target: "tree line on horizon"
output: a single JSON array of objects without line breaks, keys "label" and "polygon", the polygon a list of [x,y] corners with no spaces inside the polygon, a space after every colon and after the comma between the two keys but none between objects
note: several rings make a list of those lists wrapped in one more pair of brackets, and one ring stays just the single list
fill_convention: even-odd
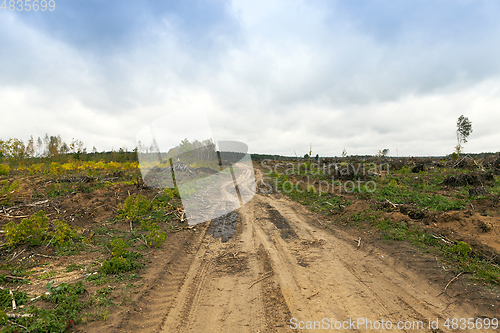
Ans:
[{"label": "tree line on horizon", "polygon": [[86,160],[98,158],[109,160],[117,158],[124,161],[137,161],[136,148],[131,153],[125,148],[121,148],[117,151],[104,152],[98,152],[95,145],[90,153],[89,153],[81,140],[73,138],[69,144],[62,139],[60,135],[50,137],[47,133],[43,138],[39,137],[35,140],[32,135],[27,143],[17,138],[10,138],[6,140],[0,139],[0,160],[19,161],[29,159],[59,159],[64,160],[69,158],[80,159],[86,159]]}]

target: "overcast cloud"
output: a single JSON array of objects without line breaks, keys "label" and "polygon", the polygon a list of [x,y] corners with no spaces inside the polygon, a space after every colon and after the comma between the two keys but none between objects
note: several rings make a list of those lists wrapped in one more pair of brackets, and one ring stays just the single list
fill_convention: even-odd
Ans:
[{"label": "overcast cloud", "polygon": [[54,12],[14,12],[0,10],[0,140],[15,137],[26,140],[31,136],[60,135],[68,142],[74,137],[83,141],[89,150],[95,145],[99,151],[126,147],[131,150],[140,129],[166,114],[184,109],[205,109],[215,140],[237,140],[247,143],[251,152],[291,155],[308,153],[311,142],[314,155],[339,156],[345,148],[349,154],[375,154],[379,149],[390,148],[390,155],[444,155],[453,152],[457,117],[463,114],[471,119],[474,130],[465,149],[468,153],[500,151],[500,60],[500,3],[496,1],[441,0],[387,1],[379,0],[333,1],[99,1],[57,0]]}]

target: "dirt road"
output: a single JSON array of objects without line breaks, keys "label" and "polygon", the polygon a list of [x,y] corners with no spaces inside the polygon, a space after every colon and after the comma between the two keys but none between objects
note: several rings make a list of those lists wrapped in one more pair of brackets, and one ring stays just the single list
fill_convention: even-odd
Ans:
[{"label": "dirt road", "polygon": [[[93,331],[120,332],[283,332],[311,328],[308,332],[331,330],[371,332],[383,322],[391,321],[394,332],[412,332],[424,325],[418,332],[449,331],[442,326],[448,318],[476,318],[483,315],[476,305],[463,302],[463,298],[451,298],[441,292],[450,278],[429,280],[429,274],[441,269],[435,258],[417,256],[403,248],[390,252],[369,244],[363,240],[359,243],[351,236],[338,231],[334,234],[323,227],[321,220],[300,205],[277,194],[257,194],[253,199],[229,217],[225,224],[237,226],[234,235],[226,242],[213,238],[214,228],[207,223],[198,225],[195,229],[171,240],[173,245],[153,260],[153,270],[144,281],[146,288],[133,301],[133,307],[111,317],[105,327],[93,327]],[[429,322],[439,321],[439,329],[429,329]],[[398,255],[416,256],[409,260],[400,260]],[[361,320],[372,321],[372,328]]]}]

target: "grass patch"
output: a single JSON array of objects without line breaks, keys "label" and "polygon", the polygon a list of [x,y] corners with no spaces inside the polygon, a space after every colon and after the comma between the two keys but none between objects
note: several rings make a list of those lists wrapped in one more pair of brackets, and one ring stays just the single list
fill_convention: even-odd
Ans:
[{"label": "grass patch", "polygon": [[406,186],[394,184],[392,182],[387,185],[382,187],[377,187],[377,188],[374,194],[378,201],[384,201],[388,200],[396,204],[414,204],[417,208],[424,209],[428,209],[432,211],[437,211],[460,210],[468,203],[467,200],[461,199],[452,199],[441,195],[431,194],[424,192],[413,190]]},{"label": "grass patch", "polygon": [[81,270],[85,268],[85,265],[81,264],[71,264],[66,267],[66,272],[70,272],[78,270]]},{"label": "grass patch", "polygon": [[422,230],[419,226],[408,224],[408,222],[403,221],[396,223],[390,220],[381,218],[380,213],[369,210],[354,214],[346,218],[358,223],[362,223],[370,226],[378,230],[381,238],[388,241],[406,241],[428,252],[433,252],[443,258],[445,262],[454,267],[456,271],[461,271],[471,273],[473,279],[484,282],[496,285],[500,285],[500,268],[496,265],[485,258],[479,253],[474,252],[468,243],[463,242],[459,242],[453,245],[447,244],[436,239],[433,235]]},{"label": "grass patch", "polygon": [[44,211],[40,211],[27,218],[23,219],[20,223],[10,222],[4,226],[6,241],[7,239],[7,246],[14,247],[20,244],[28,243],[32,246],[40,245],[44,243],[48,245],[51,243],[60,247],[69,246],[75,243],[74,241],[83,239],[77,233],[75,229],[71,228],[65,221],[53,220],[54,227],[53,230],[49,231],[48,226],[48,218]]},{"label": "grass patch", "polygon": [[[28,307],[22,308],[21,313],[32,314],[32,317],[13,318],[9,318],[9,322],[5,323],[2,332],[19,332],[19,325],[26,327],[29,332],[65,332],[69,323],[77,324],[82,322],[83,316],[82,310],[87,305],[78,298],[84,293],[85,289],[82,282],[78,282],[74,284],[63,283],[56,287],[53,286],[53,281],[47,285],[48,294],[43,296],[42,299],[47,302],[52,304],[51,308],[39,308],[34,305]],[[18,295],[20,301],[23,299],[22,295]],[[16,296],[16,302],[20,304]],[[27,297],[23,297],[27,301]]]}]

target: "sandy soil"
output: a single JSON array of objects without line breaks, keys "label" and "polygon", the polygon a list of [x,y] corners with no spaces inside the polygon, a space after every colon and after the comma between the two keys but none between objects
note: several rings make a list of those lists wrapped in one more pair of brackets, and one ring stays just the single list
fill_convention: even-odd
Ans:
[{"label": "sandy soil", "polygon": [[[416,332],[408,326],[421,321],[424,326],[419,332],[460,331],[447,329],[443,326],[447,318],[500,318],[500,297],[498,293],[457,274],[429,253],[425,253],[404,242],[384,242],[364,231],[327,227],[327,218],[311,212],[303,206],[276,193],[268,194],[257,193],[253,199],[235,212],[224,217],[170,234],[160,250],[149,251],[146,256],[150,263],[139,272],[142,277],[121,305],[111,307],[106,321],[95,321],[78,327],[80,332],[287,332],[320,325],[322,329],[311,329],[306,331],[326,331],[325,327],[340,331],[357,330],[363,332],[378,331],[364,325],[354,326],[349,323],[368,319],[372,324],[391,321],[393,331]],[[133,185],[118,185],[90,194],[76,194],[44,204],[75,226],[81,227],[84,234],[116,215],[115,207],[129,195],[140,193],[150,198],[155,195],[153,190]],[[491,249],[499,249],[498,217],[485,216],[486,207],[476,206],[466,211],[452,212],[426,217],[425,224],[447,235],[455,233],[472,244],[474,239]],[[49,263],[44,269],[62,270],[70,263],[88,263],[106,255],[92,252],[70,257],[57,257],[45,251],[38,260]],[[83,280],[82,272],[72,272],[53,277],[56,283]],[[34,296],[44,291],[44,283],[22,286]],[[242,193],[249,190],[250,184],[244,181],[251,173],[241,172],[238,181]],[[368,203],[359,200],[346,209],[362,211]],[[409,219],[399,212],[387,212],[391,219]],[[12,215],[32,214],[31,210],[20,210]],[[439,322],[439,328],[429,328],[429,322]],[[113,285],[118,291],[129,282]],[[227,200],[238,200],[226,190]],[[408,328],[397,329],[399,321]],[[489,225],[491,229],[483,230],[482,225]],[[338,328],[347,324],[350,329]]]},{"label": "sandy soil", "polygon": [[[399,243],[386,244],[365,238],[360,244],[354,236],[339,230],[332,232],[326,229],[321,218],[278,194],[258,194],[237,212],[237,227],[234,236],[224,243],[212,236],[209,223],[200,224],[191,231],[176,235],[169,242],[168,248],[154,257],[142,291],[134,298],[130,307],[124,307],[110,316],[107,322],[95,322],[83,329],[87,332],[283,332],[309,325],[319,331],[341,325],[349,325],[349,329],[338,329],[343,332],[354,328],[362,332],[375,331],[365,324],[353,326],[343,322],[363,320],[392,322],[394,332],[409,332],[414,322],[423,322],[422,332],[449,331],[442,326],[448,318],[473,318],[498,317],[499,295],[459,277],[445,288],[455,275],[439,264],[436,258]],[[429,328],[429,322],[439,321],[439,328]],[[408,328],[398,329],[397,324],[401,321]]]}]

